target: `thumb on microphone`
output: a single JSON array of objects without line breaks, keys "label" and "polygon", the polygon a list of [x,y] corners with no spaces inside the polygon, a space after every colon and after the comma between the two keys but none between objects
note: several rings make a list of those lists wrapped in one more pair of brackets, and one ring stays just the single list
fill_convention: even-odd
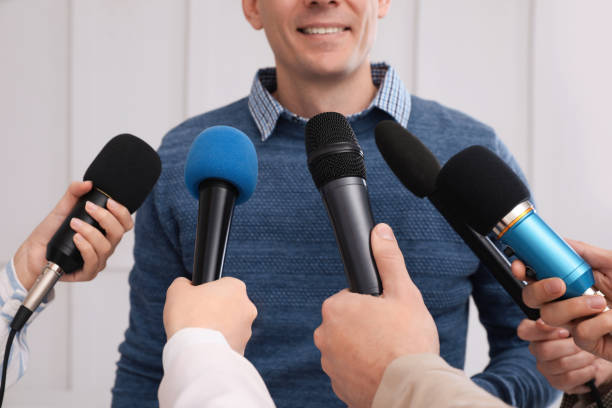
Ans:
[{"label": "thumb on microphone", "polygon": [[387,297],[402,298],[406,296],[414,296],[416,291],[420,298],[420,293],[412,281],[405,266],[404,258],[393,232],[390,226],[382,222],[374,227],[371,234],[371,243],[372,251],[382,283],[383,291],[382,297]]}]

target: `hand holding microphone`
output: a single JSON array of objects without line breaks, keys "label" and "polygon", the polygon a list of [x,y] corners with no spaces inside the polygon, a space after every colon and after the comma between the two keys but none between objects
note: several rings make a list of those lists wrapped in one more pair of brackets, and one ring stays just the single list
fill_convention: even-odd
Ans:
[{"label": "hand holding microphone", "polygon": [[578,241],[568,240],[569,243],[584,260],[592,267],[597,288],[604,294],[605,298],[598,295],[588,295],[562,300],[557,300],[565,294],[565,283],[560,278],[552,278],[539,281],[533,281],[526,276],[526,268],[522,262],[516,261],[512,264],[514,274],[519,278],[530,282],[523,291],[523,297],[526,303],[540,308],[543,321],[551,326],[564,327],[569,330],[575,343],[582,349],[612,362],[612,311],[603,311],[607,306],[605,299],[612,299],[612,251],[603,249]]},{"label": "hand holding microphone", "polygon": [[[77,219],[71,222],[70,226],[75,231],[74,242],[84,261],[82,269],[61,277],[62,281],[87,281],[93,279],[105,266],[107,259],[111,255],[121,239],[124,233],[132,229],[134,224],[131,215],[127,208],[113,200],[108,200],[106,209],[95,204],[86,206],[87,213],[107,232],[104,236],[98,229]],[[46,248],[49,241],[81,197],[90,191],[93,185],[91,181],[73,182],[68,188],[65,194],[52,211],[34,230],[18,250],[14,256],[15,271],[20,281],[26,290],[30,289],[46,263]]]},{"label": "hand holding microphone", "polygon": [[[38,255],[35,247],[33,256],[40,258],[41,245],[46,247],[45,258],[47,262],[11,323],[11,328],[16,331],[20,330],[31,315],[60,278],[65,274],[72,274],[83,268],[85,262],[79,248],[85,248],[83,255],[90,258],[90,263],[101,256],[108,257],[112,252],[112,242],[118,242],[122,234],[121,229],[108,215],[104,207],[114,208],[129,225],[124,212],[116,203],[122,203],[131,214],[140,206],[153,187],[161,172],[161,163],[158,155],[148,144],[133,135],[123,134],[115,137],[105,145],[85,172],[84,180],[91,180],[93,184],[91,190],[74,201],[67,197],[64,206],[53,213],[48,225],[59,226],[48,242],[38,241]],[[92,240],[100,243],[100,252],[95,258],[90,248]],[[99,218],[109,230],[108,243],[102,239],[102,235],[107,233],[97,221]],[[46,238],[52,229],[46,228],[38,238]],[[68,210],[68,215],[61,219]]]},{"label": "hand holding microphone", "polygon": [[221,332],[231,347],[239,354],[243,354],[251,335],[251,326],[257,315],[257,310],[254,304],[248,298],[245,284],[239,280],[228,276],[215,281],[196,286],[194,286],[186,278],[177,278],[168,289],[167,293],[163,319],[168,340],[179,330],[187,328],[205,328]]},{"label": "hand holding microphone", "polygon": [[390,227],[385,224],[378,224],[371,233],[372,252],[382,280],[383,293],[380,297],[366,296],[344,290],[327,299],[322,306],[322,322],[314,334],[314,343],[321,353],[321,365],[326,374],[330,377],[334,391],[340,399],[352,407],[370,407],[387,366],[398,357],[411,354],[439,354],[439,341],[436,325],[423,300],[420,292],[409,276],[401,251]]},{"label": "hand holding microphone", "polygon": [[[133,224],[130,216],[142,203],[155,184],[161,172],[161,164],[159,156],[148,144],[133,135],[123,134],[112,139],[103,148],[85,172],[84,183],[74,183],[54,210],[32,234],[18,252],[14,260],[18,275],[29,291],[12,320],[6,342],[0,386],[0,407],[3,399],[10,352],[13,340],[60,278],[68,274],[70,281],[92,279],[105,265],[106,260],[112,253],[125,231],[131,228]],[[33,284],[32,281],[37,269],[40,273]]]}]

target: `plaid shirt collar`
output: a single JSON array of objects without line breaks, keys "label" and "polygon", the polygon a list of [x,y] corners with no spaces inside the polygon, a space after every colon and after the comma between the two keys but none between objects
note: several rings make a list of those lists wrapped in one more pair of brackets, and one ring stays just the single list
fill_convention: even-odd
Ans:
[{"label": "plaid shirt collar", "polygon": [[[259,70],[254,79],[248,101],[249,110],[260,132],[262,142],[267,140],[272,133],[279,118],[283,116],[305,124],[307,119],[294,114],[282,106],[271,94],[276,88],[276,68],[265,68]],[[348,119],[352,120],[367,115],[373,108],[378,108],[386,112],[404,127],[407,127],[411,108],[411,102],[410,95],[394,69],[385,63],[376,63],[371,65],[372,78],[374,85],[378,87],[376,95],[367,109],[359,113],[351,115]]]}]

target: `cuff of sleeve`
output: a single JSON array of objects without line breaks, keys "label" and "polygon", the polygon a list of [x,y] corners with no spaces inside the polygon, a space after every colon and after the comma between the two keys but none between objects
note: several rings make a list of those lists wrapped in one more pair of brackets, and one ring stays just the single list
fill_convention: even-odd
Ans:
[{"label": "cuff of sleeve", "polygon": [[[0,271],[0,316],[7,321],[11,322],[21,304],[24,300],[27,294],[26,290],[19,280],[15,268],[13,258],[5,267],[4,271]],[[54,289],[52,289],[28,321],[26,327],[34,320],[36,315],[40,313],[54,297]]]},{"label": "cuff of sleeve", "polygon": [[20,281],[16,273],[13,258],[11,258],[10,262],[6,265],[8,279],[10,284],[12,288],[14,293],[27,293],[27,291],[23,285]]},{"label": "cuff of sleeve", "polygon": [[163,368],[168,367],[181,351],[191,346],[199,344],[211,343],[224,345],[230,347],[222,333],[216,330],[201,328],[183,328],[177,332],[169,339],[164,347],[162,356]]},{"label": "cuff of sleeve", "polygon": [[[425,353],[406,355],[397,358],[390,363],[384,373],[380,384],[375,395],[372,406],[373,408],[382,407],[392,407],[396,406],[398,393],[404,391],[407,387],[411,387],[421,379],[426,378],[428,372],[441,370],[446,372],[453,373],[458,376],[465,377],[463,372],[452,367],[442,358],[438,354]],[[417,368],[407,370],[406,367]]]}]

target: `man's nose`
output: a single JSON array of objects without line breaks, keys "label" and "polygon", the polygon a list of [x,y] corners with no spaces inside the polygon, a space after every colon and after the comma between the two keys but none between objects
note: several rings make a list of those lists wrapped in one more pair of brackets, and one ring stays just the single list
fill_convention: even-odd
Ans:
[{"label": "man's nose", "polygon": [[305,5],[310,7],[323,6],[338,6],[340,2],[341,1],[335,0],[305,0]]}]

